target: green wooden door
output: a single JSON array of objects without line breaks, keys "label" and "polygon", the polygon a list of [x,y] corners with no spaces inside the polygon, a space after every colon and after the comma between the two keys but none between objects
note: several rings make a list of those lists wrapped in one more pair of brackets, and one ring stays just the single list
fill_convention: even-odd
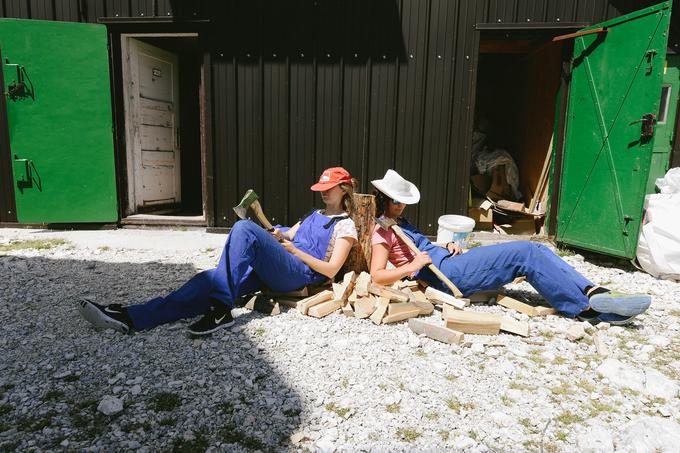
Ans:
[{"label": "green wooden door", "polygon": [[18,222],[23,223],[115,222],[118,218],[113,147],[111,101],[106,28],[101,25],[25,20],[3,19],[0,23],[0,47],[4,79],[3,92],[6,98]]},{"label": "green wooden door", "polygon": [[679,97],[677,92],[680,88],[680,55],[669,55],[665,65],[657,120],[652,157],[646,192],[652,194],[656,192],[655,183],[656,179],[664,176],[669,168],[671,155],[678,102]]},{"label": "green wooden door", "polygon": [[586,31],[603,27],[605,31],[575,38],[569,99],[564,140],[564,151],[557,219],[556,239],[560,242],[581,248],[631,259],[635,254],[653,146],[653,137],[642,133],[642,116],[658,112],[669,25],[670,5],[669,1],[581,30]]}]

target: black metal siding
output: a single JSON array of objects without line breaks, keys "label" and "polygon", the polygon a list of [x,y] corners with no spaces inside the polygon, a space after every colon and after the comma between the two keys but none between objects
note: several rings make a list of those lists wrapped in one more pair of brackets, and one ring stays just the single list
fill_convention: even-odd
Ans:
[{"label": "black metal siding", "polygon": [[[360,190],[371,191],[369,180],[381,177],[387,168],[394,168],[419,185],[424,200],[407,214],[429,233],[435,232],[438,215],[466,211],[470,139],[479,34],[474,28],[477,23],[508,25],[543,24],[547,27],[573,22],[594,23],[655,3],[624,0],[361,0],[110,0],[0,0],[0,13],[6,17],[97,22],[98,18],[148,20],[210,20],[212,33],[206,40],[210,48],[212,125],[214,210],[216,226],[230,226],[235,220],[232,207],[247,188],[254,188],[261,196],[265,210],[276,223],[291,223],[320,201],[308,188],[325,166],[344,165],[360,182]],[[673,25],[674,42],[677,46],[677,25]]]}]

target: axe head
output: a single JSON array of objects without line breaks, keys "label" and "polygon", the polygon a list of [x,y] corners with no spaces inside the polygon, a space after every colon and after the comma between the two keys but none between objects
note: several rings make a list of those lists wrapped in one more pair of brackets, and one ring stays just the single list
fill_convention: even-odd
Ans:
[{"label": "axe head", "polygon": [[247,212],[251,205],[259,198],[257,194],[254,190],[250,189],[245,193],[242,199],[237,206],[233,207],[233,209],[237,216],[241,219],[246,219]]},{"label": "axe head", "polygon": [[389,231],[392,226],[397,225],[397,223],[394,219],[383,217],[376,217],[375,222],[382,228]]}]

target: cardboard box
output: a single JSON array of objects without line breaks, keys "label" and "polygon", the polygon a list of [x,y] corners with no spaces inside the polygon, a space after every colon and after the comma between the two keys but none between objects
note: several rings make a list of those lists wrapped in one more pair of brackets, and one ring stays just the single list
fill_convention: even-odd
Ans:
[{"label": "cardboard box", "polygon": [[475,208],[468,208],[468,216],[473,219],[474,219],[476,223],[475,228],[479,230],[491,229],[493,225],[493,212],[491,209]]}]

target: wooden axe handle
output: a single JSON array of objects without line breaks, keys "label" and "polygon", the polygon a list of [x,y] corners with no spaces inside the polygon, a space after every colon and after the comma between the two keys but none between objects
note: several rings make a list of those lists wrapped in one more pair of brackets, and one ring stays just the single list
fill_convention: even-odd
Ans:
[{"label": "wooden axe handle", "polygon": [[255,213],[258,219],[264,228],[269,231],[273,231],[273,227],[264,214],[260,204],[258,200],[256,200],[252,203],[251,207]]},{"label": "wooden axe handle", "polygon": [[[456,287],[454,283],[449,280],[434,264],[429,264],[428,267],[452,292],[454,296],[458,298],[462,298],[463,296],[462,292]],[[391,227],[397,236],[415,253],[420,253],[420,251],[414,243],[403,231],[398,225],[392,225]]]}]

